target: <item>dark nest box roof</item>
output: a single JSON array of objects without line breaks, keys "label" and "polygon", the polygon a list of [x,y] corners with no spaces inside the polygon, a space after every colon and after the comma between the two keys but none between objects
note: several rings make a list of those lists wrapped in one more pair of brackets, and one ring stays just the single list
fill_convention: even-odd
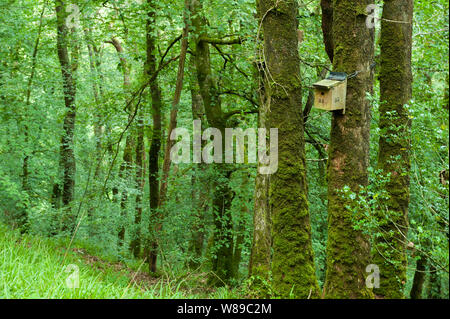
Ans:
[{"label": "dark nest box roof", "polygon": [[330,72],[329,76],[326,78],[330,80],[343,81],[347,78],[347,74],[344,72]]}]

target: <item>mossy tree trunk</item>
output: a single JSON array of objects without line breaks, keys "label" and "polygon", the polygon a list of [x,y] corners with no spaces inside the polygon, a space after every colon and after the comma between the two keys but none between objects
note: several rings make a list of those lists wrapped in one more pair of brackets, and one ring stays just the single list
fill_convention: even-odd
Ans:
[{"label": "mossy tree trunk", "polygon": [[291,291],[296,298],[315,298],[319,296],[319,286],[315,275],[314,260],[311,239],[311,230],[307,196],[306,166],[303,121],[300,71],[298,49],[298,23],[296,17],[298,10],[297,1],[291,0],[259,0],[257,4],[263,32],[264,46],[264,61],[266,65],[265,88],[269,97],[266,104],[269,111],[267,115],[268,127],[278,129],[278,170],[270,176],[269,191],[270,210],[272,222],[273,246],[272,269],[274,289],[283,297],[288,297]]},{"label": "mossy tree trunk", "polygon": [[[125,143],[125,147],[123,153],[123,161],[119,169],[119,176],[127,181],[126,184],[130,181],[132,165],[133,165],[133,149],[134,147],[133,130],[128,132]],[[124,49],[117,38],[112,38],[111,41],[106,41],[112,44],[116,50],[120,61],[123,74],[123,89],[126,97],[127,97],[130,89],[130,70],[129,65],[124,55]],[[120,204],[121,216],[119,226],[118,238],[120,246],[124,245],[125,233],[126,229],[125,222],[127,214],[128,192],[126,188],[123,188]],[[134,108],[131,104],[127,109],[128,115],[128,122],[133,122]]]},{"label": "mossy tree trunk", "polygon": [[[223,155],[222,163],[214,163],[214,170],[217,174],[211,186],[213,191],[212,202],[214,225],[214,242],[213,247],[215,250],[212,255],[212,270],[214,274],[209,279],[210,284],[217,285],[222,285],[228,282],[231,278],[233,273],[232,269],[233,243],[233,222],[230,209],[232,198],[232,191],[229,185],[229,181],[232,171],[232,166],[224,163],[224,159],[225,151]],[[222,109],[220,96],[211,69],[210,52],[209,43],[222,44],[229,44],[240,43],[240,41],[221,41],[221,39],[215,39],[207,37],[207,22],[202,13],[202,0],[192,0],[191,4],[193,32],[195,39],[195,63],[198,83],[203,102],[206,117],[209,126],[217,129],[221,132],[222,138],[222,145],[225,145],[225,130],[228,118]]]},{"label": "mossy tree trunk", "polygon": [[[249,276],[259,277],[264,280],[269,279],[268,277],[271,267],[271,249],[272,245],[271,222],[271,218],[269,200],[269,175],[265,174],[260,174],[258,170],[255,182],[254,200],[253,231],[253,239],[249,265]],[[260,104],[258,116],[259,128],[267,128],[268,102],[266,93],[264,87],[264,63],[257,63],[256,67],[258,71],[255,76],[257,80]],[[258,162],[258,168],[262,165]],[[268,140],[265,145],[269,145]]]},{"label": "mossy tree trunk", "polygon": [[141,224],[143,207],[142,200],[143,195],[144,191],[145,181],[145,155],[144,132],[144,124],[143,113],[141,110],[137,124],[137,132],[135,153],[136,159],[136,174],[135,179],[136,183],[137,191],[135,202],[135,210],[134,229],[130,246],[130,250],[135,258],[139,258],[141,249]]},{"label": "mossy tree trunk", "polygon": [[372,296],[371,292],[366,288],[365,281],[367,274],[365,270],[370,263],[370,246],[368,238],[359,230],[354,230],[354,214],[358,215],[358,204],[349,198],[344,198],[342,191],[346,185],[351,191],[358,193],[361,187],[367,185],[368,181],[370,109],[365,93],[372,93],[373,75],[370,66],[373,61],[373,49],[374,38],[373,29],[366,28],[366,6],[372,2],[368,0],[334,0],[333,5],[333,40],[334,44],[333,63],[333,70],[339,72],[345,72],[349,75],[356,71],[360,71],[356,77],[348,78],[345,115],[341,110],[333,111],[330,138],[328,168],[328,231],[326,277],[324,288],[324,298],[368,298]]},{"label": "mossy tree trunk", "polygon": [[[406,241],[408,229],[408,216],[409,196],[410,148],[411,122],[407,106],[412,96],[411,85],[412,81],[411,60],[412,30],[413,0],[385,0],[384,2],[381,26],[380,83],[380,120],[379,124],[380,132],[378,166],[389,179],[385,188],[390,198],[379,207],[377,214],[380,232],[375,241],[374,258],[372,262],[380,267],[380,288],[373,290],[376,294],[386,298],[403,298],[403,292],[406,281],[406,268],[407,264],[406,247]],[[404,23],[391,23],[395,20]]]}]

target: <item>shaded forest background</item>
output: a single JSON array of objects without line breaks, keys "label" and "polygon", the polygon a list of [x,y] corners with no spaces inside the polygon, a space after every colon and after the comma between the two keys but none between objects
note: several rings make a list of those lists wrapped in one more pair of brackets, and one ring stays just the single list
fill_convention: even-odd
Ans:
[{"label": "shaded forest background", "polygon": [[[313,84],[339,65],[336,58],[333,64],[326,49],[326,21],[322,21],[330,1],[299,1],[292,11],[290,2],[280,8],[281,16],[298,22],[298,63],[291,69],[298,72],[298,111],[302,116],[301,122],[292,123],[304,144],[304,167],[293,164],[296,172],[306,171],[305,206],[298,205],[298,210],[310,215],[308,222],[294,214],[289,225],[310,228],[311,257],[301,245],[304,265],[313,264],[307,279],[308,268],[297,269],[279,246],[286,242],[275,240],[273,250],[268,253],[255,242],[255,235],[270,240],[286,230],[277,212],[283,210],[283,189],[288,203],[291,182],[284,184],[276,174],[279,191],[271,190],[280,200],[274,204],[258,192],[268,192],[256,164],[170,164],[167,157],[168,135],[174,125],[192,130],[192,120],[201,119],[203,127],[229,127],[250,128],[263,127],[268,97],[277,105],[282,105],[282,94],[264,80],[265,61],[260,57],[261,48],[271,35],[271,20],[264,21],[264,8],[277,5],[275,1],[249,1],[188,0],[184,1],[150,0],[70,1],[80,9],[79,20],[66,18],[77,10],[58,0],[0,0],[0,221],[21,232],[62,242],[67,246],[86,249],[90,254],[142,269],[156,277],[182,278],[191,273],[201,274],[198,284],[206,286],[247,287],[238,296],[263,297],[319,297],[324,286],[332,291],[333,285],[327,283],[327,267],[335,261],[326,259],[329,228],[330,147],[334,151],[332,113],[313,108]],[[395,277],[393,284],[376,295],[388,298],[448,298],[449,121],[448,0],[418,1],[414,2],[411,44],[412,96],[406,106],[408,122],[407,126],[398,125],[394,134],[379,118],[395,121],[395,114],[386,114],[380,101],[381,35],[379,21],[373,30],[373,52],[361,50],[361,58],[373,63],[373,88],[364,93],[370,112],[370,137],[364,142],[367,146],[367,183],[359,192],[344,186],[335,201],[353,200],[354,218],[350,229],[340,229],[344,237],[354,231],[364,235],[373,250],[366,257],[393,250],[380,260],[405,273],[405,279]],[[394,246],[379,245],[379,238],[397,232],[382,223],[395,219],[379,213],[381,207],[392,199],[392,186],[380,167],[380,138],[393,139],[406,131],[410,167],[403,173],[409,176],[407,230],[400,246],[407,262],[403,263]],[[348,293],[338,289],[326,297],[374,297],[373,292],[361,293],[361,288],[343,284]],[[288,268],[301,273],[301,282],[278,276]],[[263,218],[275,228],[256,235]],[[368,1],[340,1],[365,8]],[[264,213],[270,205],[275,211],[272,222]],[[289,39],[280,27],[278,41]],[[293,233],[280,239],[294,238],[305,235]],[[365,160],[357,154],[350,154],[356,162]],[[283,69],[274,79],[284,79]],[[302,162],[294,156],[286,161]],[[267,122],[275,123],[276,115]],[[404,72],[399,65],[395,72]]]}]

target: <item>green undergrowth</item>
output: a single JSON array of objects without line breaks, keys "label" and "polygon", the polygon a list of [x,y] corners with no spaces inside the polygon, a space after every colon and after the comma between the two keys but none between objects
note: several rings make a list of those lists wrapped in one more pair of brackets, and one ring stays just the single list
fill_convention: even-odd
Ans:
[{"label": "green undergrowth", "polygon": [[[158,278],[153,277],[144,271],[145,265],[135,260],[130,261],[126,264],[91,255],[92,251],[88,251],[85,247],[81,248],[76,244],[67,250],[67,243],[63,240],[58,240],[28,235],[22,235],[0,223],[0,298],[13,299],[17,298],[84,299],[142,299],[167,298],[171,299],[184,298],[240,298],[239,292],[225,287],[214,289],[202,286],[201,274],[194,274],[188,273],[172,277],[163,274]],[[76,276],[77,270],[79,275],[78,288],[73,288],[75,281],[71,280]]]}]

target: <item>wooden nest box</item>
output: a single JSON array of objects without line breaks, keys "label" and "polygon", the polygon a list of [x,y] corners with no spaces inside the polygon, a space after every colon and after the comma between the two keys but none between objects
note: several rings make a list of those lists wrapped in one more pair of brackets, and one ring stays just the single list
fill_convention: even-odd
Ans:
[{"label": "wooden nest box", "polygon": [[327,78],[317,82],[313,84],[314,90],[314,107],[325,110],[330,111],[338,110],[342,110],[345,115],[346,92],[347,84],[347,74],[342,72],[330,72],[330,74]]}]

